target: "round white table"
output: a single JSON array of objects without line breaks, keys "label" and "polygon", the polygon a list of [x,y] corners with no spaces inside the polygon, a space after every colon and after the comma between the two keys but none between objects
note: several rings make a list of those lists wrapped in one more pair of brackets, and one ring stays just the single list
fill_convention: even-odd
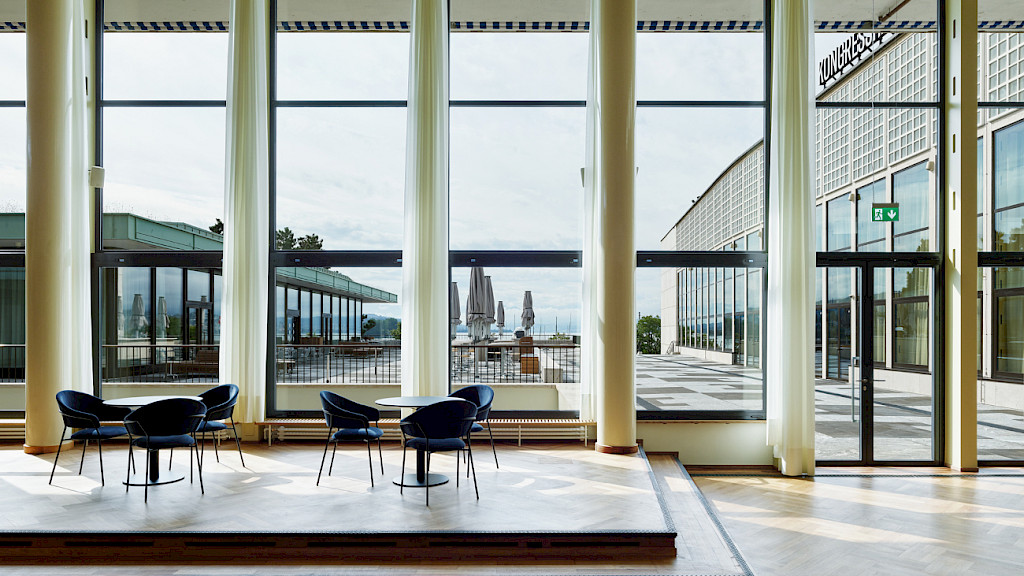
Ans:
[{"label": "round white table", "polygon": [[[202,401],[202,397],[185,395],[152,395],[121,398],[104,400],[104,403],[110,406],[134,408],[150,404],[161,400],[181,398]],[[178,473],[168,470],[161,474],[161,469],[159,465],[159,450],[149,450],[149,457],[148,484],[167,484],[180,481],[185,478],[184,472]],[[128,480],[123,483],[132,486],[142,486],[147,484],[146,476],[136,473],[130,475]]]},{"label": "round white table", "polygon": [[[393,478],[393,484],[408,487],[423,487],[440,485],[448,482],[449,478],[442,474],[432,473],[426,474],[425,450],[417,449],[416,462],[416,472]],[[377,399],[375,403],[382,406],[419,409],[442,401],[451,400],[449,396],[399,396]]]}]

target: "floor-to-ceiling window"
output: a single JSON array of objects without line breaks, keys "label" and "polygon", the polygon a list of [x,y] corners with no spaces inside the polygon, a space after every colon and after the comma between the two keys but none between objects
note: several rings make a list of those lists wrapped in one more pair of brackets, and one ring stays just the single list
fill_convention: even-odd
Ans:
[{"label": "floor-to-ceiling window", "polygon": [[[218,380],[218,352],[220,321],[220,256],[223,228],[225,98],[228,58],[228,37],[224,23],[153,22],[144,15],[160,9],[160,2],[139,2],[131,7],[115,3],[100,3],[103,31],[94,39],[100,76],[97,83],[97,163],[105,167],[105,184],[98,198],[102,218],[97,222],[103,238],[97,259],[100,282],[98,378],[105,398],[156,392],[184,383],[200,391]],[[149,254],[167,252],[157,260]]]},{"label": "floor-to-ceiling window", "polygon": [[[819,280],[823,280],[824,313],[818,316],[823,348],[816,384],[816,453],[819,460],[834,462],[934,462],[941,458],[937,412],[934,400],[935,290],[938,245],[937,176],[935,165],[939,159],[938,4],[929,0],[912,0],[886,16],[868,1],[851,3],[873,27],[852,34],[819,27],[815,35],[817,67],[817,205],[825,210],[825,251],[819,246]],[[937,16],[914,23],[913,29],[892,24],[901,19],[900,10]]]},{"label": "floor-to-ceiling window", "polygon": [[0,123],[4,128],[0,132],[0,415],[19,416],[24,413],[25,325],[25,271],[24,267],[26,180],[26,68],[25,63],[26,37],[23,24],[11,23],[0,23],[0,78],[4,79],[0,84]]},{"label": "floor-to-ceiling window", "polygon": [[[481,25],[473,15],[479,13],[478,3],[467,0],[451,1],[450,74],[450,148],[449,247],[451,251],[451,281],[459,297],[459,316],[451,336],[451,388],[482,382],[495,389],[494,410],[545,415],[574,415],[580,410],[582,285],[580,254],[583,244],[583,190],[581,172],[585,156],[588,37],[583,26],[561,32],[492,22]],[[484,299],[478,299],[471,277],[476,266],[485,278]]]},{"label": "floor-to-ceiling window", "polygon": [[[640,1],[637,45],[636,212],[638,347],[636,374],[638,417],[642,419],[763,418],[764,393],[761,363],[761,317],[765,259],[763,251],[767,165],[764,150],[766,107],[766,29],[763,6],[756,1],[744,5],[744,17],[726,27],[686,21],[653,21],[654,2]],[[640,338],[653,331],[658,338]]]},{"label": "floor-to-ceiling window", "polygon": [[399,394],[401,379],[401,256],[404,221],[406,118],[411,3],[359,5],[351,2],[326,3],[309,0],[281,0],[272,3],[275,13],[272,44],[271,174],[272,222],[275,240],[270,257],[276,288],[271,294],[276,310],[270,347],[268,415],[312,415],[320,412],[319,390],[328,389],[367,404],[376,398]]}]

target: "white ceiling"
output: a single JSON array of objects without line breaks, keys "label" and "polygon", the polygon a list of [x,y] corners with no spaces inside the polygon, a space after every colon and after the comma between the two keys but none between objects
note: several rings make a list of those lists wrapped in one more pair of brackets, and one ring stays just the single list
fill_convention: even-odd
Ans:
[{"label": "white ceiling", "polygon": [[[588,21],[590,0],[451,0],[451,20],[463,22],[498,21],[527,22],[559,22]],[[408,21],[411,10],[411,0],[279,0],[279,19],[288,21],[332,20]],[[105,20],[109,22],[186,21],[228,21],[229,0],[106,0]],[[813,0],[813,17],[819,22],[912,21],[929,22],[935,20],[935,0]],[[638,21],[677,21],[762,20],[762,4],[760,0],[638,0]],[[1020,0],[979,0],[979,17],[981,21],[1024,21],[1024,3]],[[26,0],[0,0],[0,22],[24,22]]]}]

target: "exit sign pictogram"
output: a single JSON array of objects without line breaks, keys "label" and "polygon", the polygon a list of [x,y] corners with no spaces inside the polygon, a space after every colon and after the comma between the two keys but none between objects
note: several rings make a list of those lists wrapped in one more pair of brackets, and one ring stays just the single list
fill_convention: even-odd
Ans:
[{"label": "exit sign pictogram", "polygon": [[872,222],[894,222],[899,221],[899,205],[896,203],[872,203]]}]

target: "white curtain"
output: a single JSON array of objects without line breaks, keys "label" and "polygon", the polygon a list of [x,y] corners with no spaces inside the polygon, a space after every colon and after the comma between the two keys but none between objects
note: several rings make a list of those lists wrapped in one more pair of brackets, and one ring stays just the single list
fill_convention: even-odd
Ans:
[{"label": "white curtain", "polygon": [[602,376],[601,366],[595,353],[595,347],[600,337],[600,322],[596,305],[597,287],[600,277],[598,264],[603,261],[602,244],[599,237],[603,212],[596,207],[595,198],[599,189],[601,163],[600,104],[599,96],[600,78],[599,25],[600,11],[596,5],[598,0],[592,0],[590,14],[586,123],[586,145],[585,166],[583,170],[584,202],[583,289],[581,323],[581,361],[580,418],[587,420],[597,418],[596,384]]},{"label": "white curtain", "polygon": [[70,154],[70,179],[69,218],[63,240],[69,251],[70,279],[61,287],[64,294],[61,305],[69,307],[65,349],[70,351],[69,372],[64,380],[72,389],[89,393],[93,392],[93,378],[91,308],[91,226],[92,214],[91,191],[88,182],[89,153],[87,123],[88,108],[85,78],[87,74],[86,19],[83,0],[73,0],[70,46],[71,65]]},{"label": "white curtain", "polygon": [[265,409],[269,237],[268,106],[267,0],[231,0],[229,81],[227,103],[226,172],[224,206],[224,246],[220,378],[222,383],[234,383],[241,389],[235,417],[245,423],[264,419]]},{"label": "white curtain", "polygon": [[773,67],[771,90],[770,178],[768,228],[768,285],[766,317],[767,420],[767,444],[773,447],[780,471],[787,475],[814,474],[814,349],[815,245],[812,222],[814,205],[813,154],[815,120],[813,86],[813,33],[810,0],[775,0],[773,14]]},{"label": "white curtain", "polygon": [[449,310],[447,153],[448,149],[448,19],[447,0],[414,0],[412,7],[407,135],[407,152],[403,262],[402,321],[402,394],[407,395],[446,395],[448,390]]}]

